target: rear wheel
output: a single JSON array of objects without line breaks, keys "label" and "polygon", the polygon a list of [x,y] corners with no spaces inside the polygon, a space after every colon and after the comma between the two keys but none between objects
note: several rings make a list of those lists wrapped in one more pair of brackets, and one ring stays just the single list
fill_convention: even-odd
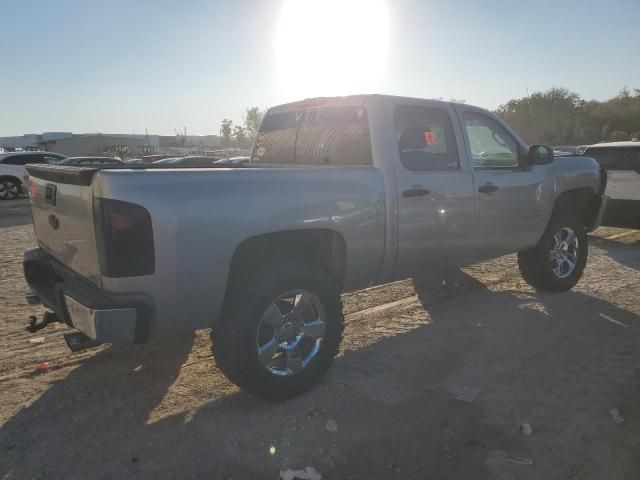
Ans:
[{"label": "rear wheel", "polygon": [[587,262],[588,252],[588,239],[585,226],[578,218],[570,215],[558,215],[551,220],[542,238],[534,248],[518,253],[518,262],[520,271],[525,281],[536,289],[555,292],[561,292],[569,290],[580,280]]},{"label": "rear wheel", "polygon": [[21,190],[20,181],[9,178],[4,178],[0,180],[0,200],[10,200],[18,197]]},{"label": "rear wheel", "polygon": [[265,265],[252,275],[233,285],[226,316],[212,334],[213,353],[218,366],[232,382],[255,396],[269,400],[284,400],[298,395],[312,387],[330,367],[337,352],[342,337],[343,323],[342,305],[338,286],[325,272],[314,266],[295,261],[282,259]]}]

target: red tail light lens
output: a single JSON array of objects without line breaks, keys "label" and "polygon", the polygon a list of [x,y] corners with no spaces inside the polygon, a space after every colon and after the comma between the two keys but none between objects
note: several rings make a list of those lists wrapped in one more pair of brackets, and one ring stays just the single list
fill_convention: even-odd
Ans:
[{"label": "red tail light lens", "polygon": [[111,199],[94,198],[94,218],[98,251],[101,273],[109,277],[128,277],[150,275],[155,271],[155,259],[153,233],[151,218],[148,211],[140,205]]}]

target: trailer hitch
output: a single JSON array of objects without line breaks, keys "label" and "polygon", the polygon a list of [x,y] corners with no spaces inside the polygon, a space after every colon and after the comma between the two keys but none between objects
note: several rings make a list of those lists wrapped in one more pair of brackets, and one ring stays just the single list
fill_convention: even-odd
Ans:
[{"label": "trailer hitch", "polygon": [[42,317],[42,321],[38,322],[37,317],[33,315],[29,317],[29,325],[27,325],[26,330],[31,333],[35,333],[40,330],[44,328],[48,325],[52,323],[61,323],[63,322],[55,313],[51,312],[45,312]]}]

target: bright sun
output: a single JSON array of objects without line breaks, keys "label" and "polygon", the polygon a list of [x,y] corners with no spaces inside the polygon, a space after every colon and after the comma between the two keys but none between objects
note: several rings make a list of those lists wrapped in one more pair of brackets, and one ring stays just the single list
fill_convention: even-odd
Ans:
[{"label": "bright sun", "polygon": [[385,67],[388,47],[389,27],[388,11],[383,0],[284,0],[279,18],[276,40],[276,52],[278,64],[278,73],[285,96],[292,99],[296,98],[361,93],[370,93],[377,88]]}]

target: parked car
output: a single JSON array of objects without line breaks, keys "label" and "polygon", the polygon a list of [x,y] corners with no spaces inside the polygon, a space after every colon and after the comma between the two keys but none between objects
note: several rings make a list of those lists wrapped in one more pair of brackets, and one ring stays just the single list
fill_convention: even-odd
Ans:
[{"label": "parked car", "polygon": [[235,383],[258,397],[274,400],[294,397],[314,385],[330,366],[341,342],[344,323],[340,293],[516,252],[521,276],[537,289],[558,292],[569,290],[580,280],[587,260],[587,232],[597,227],[605,204],[605,178],[595,159],[575,156],[555,161],[550,147],[526,144],[496,114],[470,105],[390,96],[371,95],[306,100],[269,109],[255,141],[250,164],[238,168],[129,170],[28,166],[37,193],[32,198],[32,212],[39,248],[25,253],[24,272],[32,293],[66,322],[96,341],[136,343],[171,334],[211,327],[216,365]]},{"label": "parked car", "polygon": [[250,163],[251,157],[247,156],[237,156],[239,157],[234,157],[221,159],[214,162],[216,164],[226,164],[239,165],[246,164]]},{"label": "parked car", "polygon": [[77,157],[68,157],[56,163],[59,165],[65,165],[88,166],[113,165],[123,165],[126,163],[121,160],[110,157],[92,156],[81,156]]},{"label": "parked car", "polygon": [[182,157],[177,157],[167,158],[159,160],[153,162],[154,165],[159,165],[179,167],[207,167],[212,165],[220,157],[194,156],[186,156]]},{"label": "parked car", "polygon": [[0,200],[14,199],[23,192],[25,169],[25,165],[32,163],[43,163],[48,164],[55,163],[66,157],[57,153],[38,151],[30,151],[28,152],[15,152],[0,154]]},{"label": "parked car", "polygon": [[603,225],[628,228],[640,229],[640,141],[627,141],[625,142],[614,142],[594,144],[587,148],[584,155],[595,159],[607,169],[608,179],[606,195],[610,198],[603,220]]}]

